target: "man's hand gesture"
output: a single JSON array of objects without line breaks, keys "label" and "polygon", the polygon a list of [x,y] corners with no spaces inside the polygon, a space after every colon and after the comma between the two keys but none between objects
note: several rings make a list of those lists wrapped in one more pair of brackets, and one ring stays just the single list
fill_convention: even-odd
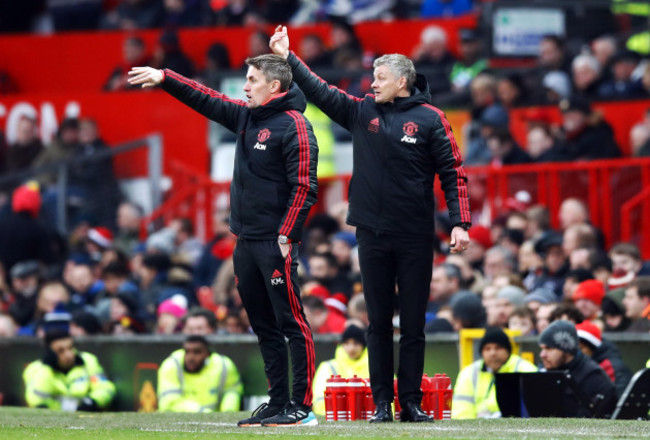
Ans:
[{"label": "man's hand gesture", "polygon": [[128,73],[129,77],[127,82],[132,85],[142,85],[142,88],[154,87],[158,85],[162,82],[164,77],[162,71],[160,70],[149,67],[133,67]]},{"label": "man's hand gesture", "polygon": [[278,25],[275,30],[275,34],[270,39],[269,45],[274,54],[281,56],[286,59],[287,59],[289,52],[289,40],[286,26]]}]

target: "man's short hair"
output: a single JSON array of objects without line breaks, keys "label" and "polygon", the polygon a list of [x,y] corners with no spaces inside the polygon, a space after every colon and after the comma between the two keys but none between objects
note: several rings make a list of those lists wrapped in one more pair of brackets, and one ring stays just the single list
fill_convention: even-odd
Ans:
[{"label": "man's short hair", "polygon": [[401,54],[386,54],[376,59],[373,64],[374,69],[385,64],[397,78],[404,77],[406,80],[406,89],[409,90],[413,87],[416,77],[416,71],[413,62],[407,57]]},{"label": "man's short hair", "polygon": [[561,304],[553,310],[549,316],[549,321],[552,322],[568,318],[569,320],[579,324],[584,321],[584,317],[580,311],[572,304]]},{"label": "man's short hair", "polygon": [[628,286],[628,288],[636,287],[637,293],[639,297],[645,297],[650,298],[650,276],[640,276],[633,280]]},{"label": "man's short hair", "polygon": [[217,319],[214,313],[210,310],[203,308],[199,307],[197,308],[191,309],[189,313],[183,318],[184,324],[186,323],[189,318],[198,317],[202,317],[206,319],[208,325],[211,329],[216,330],[218,325]]},{"label": "man's short hair", "polygon": [[209,345],[207,340],[204,336],[198,335],[190,335],[185,339],[185,343],[199,343],[205,346],[205,348],[209,350]]},{"label": "man's short hair", "polygon": [[292,71],[290,66],[286,60],[282,57],[274,54],[264,54],[251,58],[247,58],[244,63],[261,71],[269,83],[277,79],[280,83],[280,92],[286,92],[289,88],[292,81]]},{"label": "man's short hair", "polygon": [[635,245],[630,243],[619,243],[612,247],[610,251],[610,255],[623,255],[628,256],[638,261],[641,261],[641,256],[639,248]]},{"label": "man's short hair", "polygon": [[316,311],[326,312],[327,308],[323,300],[317,296],[311,295],[307,295],[302,297],[303,307],[311,310]]},{"label": "man's short hair", "polygon": [[444,270],[445,276],[450,279],[457,279],[460,283],[460,281],[462,277],[461,271],[459,267],[451,263],[443,263],[435,267]]},{"label": "man's short hair", "polygon": [[324,258],[330,268],[335,267],[337,267],[337,261],[335,256],[330,252],[318,252],[320,253],[315,253],[309,258]]}]

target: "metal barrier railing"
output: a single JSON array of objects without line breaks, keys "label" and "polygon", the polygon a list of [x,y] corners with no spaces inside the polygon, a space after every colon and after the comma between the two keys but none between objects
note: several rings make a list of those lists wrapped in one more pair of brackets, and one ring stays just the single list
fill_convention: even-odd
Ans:
[{"label": "metal barrier railing", "polygon": [[[488,167],[467,167],[470,184],[470,193],[482,193],[483,207],[478,207],[479,201],[474,200],[473,213],[476,221],[479,210],[484,209],[489,213],[490,221],[506,211],[506,201],[521,190],[529,191],[532,203],[546,206],[550,211],[552,227],[559,228],[558,214],[562,201],[568,198],[576,198],[584,202],[589,210],[591,223],[603,231],[606,246],[610,246],[619,241],[632,241],[640,246],[645,258],[650,258],[650,227],[637,227],[634,235],[630,233],[630,209],[642,202],[648,203],[643,212],[650,211],[650,158],[627,158],[597,161],[504,166],[500,168]],[[196,219],[202,216],[203,225],[209,225],[216,197],[229,197],[229,183],[215,183],[206,176],[200,176],[178,164],[170,164],[174,183],[174,191],[171,197],[145,221],[151,222],[157,219],[169,219],[177,215],[184,215]],[[319,202],[312,211],[321,212],[326,211],[325,200],[347,200],[347,188],[350,178],[349,174],[320,180]],[[444,195],[436,182],[435,191],[440,208],[444,208]],[[203,238],[211,236],[211,231],[204,230]],[[331,191],[339,191],[338,197],[332,197]],[[477,186],[477,191],[472,191],[471,186]],[[643,215],[645,219],[650,219],[650,215]]]},{"label": "metal barrier railing", "polygon": [[[145,148],[147,153],[147,174],[149,193],[146,197],[148,202],[153,208],[157,208],[161,203],[162,199],[161,184],[163,173],[162,167],[163,161],[163,143],[162,136],[157,133],[146,137],[132,141],[86,156],[56,162],[34,168],[25,169],[0,176],[0,188],[5,191],[9,191],[29,180],[36,180],[45,175],[56,175],[55,184],[41,189],[45,198],[51,198],[53,206],[46,206],[52,210],[46,220],[53,222],[60,233],[66,235],[69,231],[69,197],[71,170],[82,169],[102,162],[111,161],[111,165],[114,169],[113,159],[134,151]],[[107,201],[101,199],[102,194],[97,194],[92,191],[98,188],[83,188],[89,190],[82,202],[86,208],[90,207],[99,206]],[[116,212],[105,212],[98,216],[94,216],[93,221],[102,225],[113,225]],[[114,196],[120,198],[118,194],[113,194],[114,190],[110,188],[104,188]]]}]

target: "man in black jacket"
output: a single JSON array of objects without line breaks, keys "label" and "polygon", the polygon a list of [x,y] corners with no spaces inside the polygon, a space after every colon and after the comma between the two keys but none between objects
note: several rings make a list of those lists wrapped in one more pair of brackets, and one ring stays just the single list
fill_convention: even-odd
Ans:
[{"label": "man in black jacket", "polygon": [[373,93],[361,98],[354,97],[328,84],[316,75],[294,54],[289,52],[289,39],[285,27],[278,27],[270,42],[271,50],[287,59],[293,70],[294,79],[311,101],[336,122],[351,132],[353,138],[354,170],[349,192],[348,224],[356,226],[362,277],[369,318],[368,341],[371,386],[377,410],[370,422],[389,422],[393,420],[390,403],[393,399],[393,333],[392,322],[396,280],[399,292],[400,320],[400,359],[398,373],[398,397],[402,407],[401,421],[432,422],[419,406],[423,396],[420,387],[423,369],[425,340],[424,335],[425,312],[432,272],[434,225],[434,207],[433,184],[436,172],[440,177],[453,227],[451,234],[451,252],[462,251],[469,242],[467,230],[471,224],[465,174],[460,154],[449,123],[442,112],[431,105],[426,80],[421,76],[417,77],[412,62],[403,55],[386,55],[374,61]]},{"label": "man in black jacket", "polygon": [[[238,426],[292,426],[318,424],[311,410],[315,356],[311,330],[304,315],[297,282],[297,244],[301,238],[303,224],[317,197],[317,182],[316,173],[318,149],[311,125],[302,114],[306,106],[305,97],[297,86],[293,85],[291,70],[285,59],[268,54],[247,59],[248,71],[244,88],[248,101],[236,100],[166,69],[162,71],[148,67],[132,68],[130,83],[150,87],[161,84],[162,89],[197,111],[237,134],[237,141],[233,179],[231,185],[231,202],[230,229],[238,238],[234,256],[235,279],[252,327],[258,337],[269,385],[270,401],[256,410],[251,417],[239,422]],[[289,341],[292,362],[293,386],[291,399],[289,393],[286,337]]]},{"label": "man in black jacket", "polygon": [[614,385],[603,369],[579,350],[579,341],[577,331],[573,323],[563,320],[558,320],[549,325],[540,335],[539,344],[541,348],[540,357],[546,370],[564,371],[570,378],[572,384],[571,389],[566,389],[565,401],[561,403],[570,413],[564,415],[568,417],[609,418],[616,405],[616,391]]}]

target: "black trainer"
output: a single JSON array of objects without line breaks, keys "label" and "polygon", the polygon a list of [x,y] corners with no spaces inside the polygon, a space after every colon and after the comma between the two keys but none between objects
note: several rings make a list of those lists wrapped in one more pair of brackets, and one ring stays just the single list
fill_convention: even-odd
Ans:
[{"label": "black trainer", "polygon": [[266,403],[263,403],[257,408],[253,411],[251,417],[241,420],[237,424],[238,427],[260,427],[263,419],[274,416],[280,412],[282,408],[275,406],[270,406]]},{"label": "black trainer", "polygon": [[318,421],[315,415],[311,410],[311,408],[293,401],[289,401],[283,410],[277,414],[271,417],[262,420],[262,426],[269,427],[284,427],[307,426],[314,426],[318,425]]}]

